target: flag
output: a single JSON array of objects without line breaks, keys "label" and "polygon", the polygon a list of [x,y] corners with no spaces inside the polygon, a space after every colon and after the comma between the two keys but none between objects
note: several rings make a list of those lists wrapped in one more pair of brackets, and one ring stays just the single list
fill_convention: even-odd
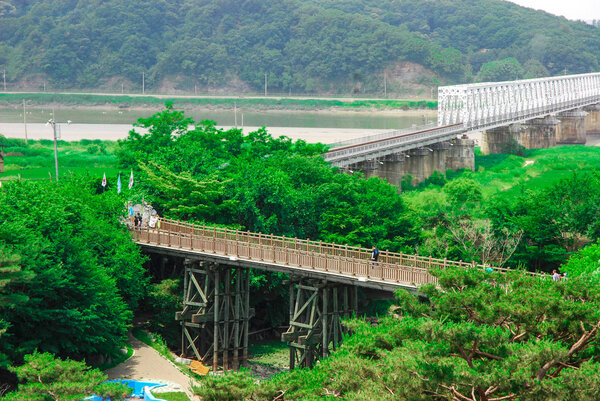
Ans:
[{"label": "flag", "polygon": [[131,169],[131,173],[129,181],[129,188],[130,190],[133,186],[133,172]]},{"label": "flag", "polygon": [[121,183],[120,173],[119,173],[117,185],[117,192],[120,193],[121,191],[122,184]]},{"label": "flag", "polygon": [[106,187],[107,183],[106,176],[104,172],[102,183],[102,186],[105,187]]}]

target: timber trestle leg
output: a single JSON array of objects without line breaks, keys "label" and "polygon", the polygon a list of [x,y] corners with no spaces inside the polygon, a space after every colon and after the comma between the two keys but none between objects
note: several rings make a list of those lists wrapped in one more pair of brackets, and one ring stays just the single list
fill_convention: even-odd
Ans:
[{"label": "timber trestle leg", "polygon": [[176,313],[176,320],[180,321],[182,328],[182,356],[192,357],[212,367],[214,372],[220,365],[225,370],[233,369],[237,370],[240,365],[246,365],[248,357],[248,336],[249,320],[254,313],[249,307],[249,269],[201,262],[188,263],[185,264],[184,281],[183,310]]},{"label": "timber trestle leg", "polygon": [[288,342],[290,347],[290,370],[297,366],[306,367],[313,367],[316,361],[326,357],[340,345],[343,335],[348,331],[341,323],[342,318],[352,317],[356,310],[357,287],[323,281],[305,279],[303,280],[290,281],[290,321],[288,331],[282,334],[282,341]]}]

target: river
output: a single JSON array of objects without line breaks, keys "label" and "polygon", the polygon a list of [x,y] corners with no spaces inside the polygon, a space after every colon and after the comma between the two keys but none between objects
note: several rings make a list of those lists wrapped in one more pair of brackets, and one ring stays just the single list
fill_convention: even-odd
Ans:
[{"label": "river", "polygon": [[[242,128],[244,132],[251,132],[264,125],[273,136],[285,135],[293,139],[302,139],[311,143],[322,142],[327,144],[404,128],[422,125],[436,121],[435,111],[427,110],[387,111],[284,111],[229,110],[191,109],[184,112],[195,121],[210,120],[217,122],[218,126],[225,129],[235,126]],[[55,119],[59,124],[60,138],[67,141],[75,141],[83,139],[117,140],[125,138],[139,117],[149,117],[160,109],[154,109],[103,107],[62,106],[54,110]],[[27,125],[23,121],[23,109],[19,107],[2,107],[0,111],[0,134],[12,138],[24,138],[26,126],[28,139],[53,139],[53,133],[51,127],[45,124],[52,116],[53,110],[49,108],[26,108]]]}]

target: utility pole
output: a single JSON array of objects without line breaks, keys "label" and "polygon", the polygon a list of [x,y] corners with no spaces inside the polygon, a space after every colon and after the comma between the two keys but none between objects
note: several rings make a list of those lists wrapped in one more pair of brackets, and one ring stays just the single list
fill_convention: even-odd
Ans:
[{"label": "utility pole", "polygon": [[265,83],[264,92],[264,96],[267,96],[268,91],[267,90],[267,72],[265,72]]},{"label": "utility pole", "polygon": [[6,70],[4,67],[3,74],[3,82],[4,92],[6,92]]},{"label": "utility pole", "polygon": [[236,129],[238,125],[237,122],[237,106],[235,101],[234,103],[234,117],[235,125]]},{"label": "utility pole", "polygon": [[121,87],[122,85],[121,92],[123,95],[124,91],[124,85],[122,82]]},{"label": "utility pole", "polygon": [[387,98],[387,75],[384,71],[384,98]]},{"label": "utility pole", "polygon": [[142,75],[142,93],[145,94],[145,73],[143,70]]},{"label": "utility pole", "polygon": [[56,123],[54,119],[54,114],[53,112],[53,117],[47,122],[52,125],[54,137],[55,165],[55,169],[56,181],[60,180],[59,179],[58,174],[58,169],[57,148],[57,136]]},{"label": "utility pole", "polygon": [[26,114],[26,102],[24,98],[23,100],[23,117],[24,125],[25,137],[26,145],[28,145],[27,125]]}]

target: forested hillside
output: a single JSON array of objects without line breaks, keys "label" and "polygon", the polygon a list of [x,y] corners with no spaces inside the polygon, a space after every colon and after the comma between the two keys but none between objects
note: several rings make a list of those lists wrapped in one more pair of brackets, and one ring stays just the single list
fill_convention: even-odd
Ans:
[{"label": "forested hillside", "polygon": [[91,0],[83,2],[72,0],[2,0],[0,4],[0,68],[6,68],[7,85],[12,88],[92,88],[121,89],[140,91],[143,72],[147,90],[160,90],[262,91],[267,74],[269,92],[320,93],[382,93],[385,79],[388,93],[414,93],[441,84],[486,80],[500,80],[597,71],[600,63],[600,29],[580,22],[573,22],[498,0],[184,0]]}]

